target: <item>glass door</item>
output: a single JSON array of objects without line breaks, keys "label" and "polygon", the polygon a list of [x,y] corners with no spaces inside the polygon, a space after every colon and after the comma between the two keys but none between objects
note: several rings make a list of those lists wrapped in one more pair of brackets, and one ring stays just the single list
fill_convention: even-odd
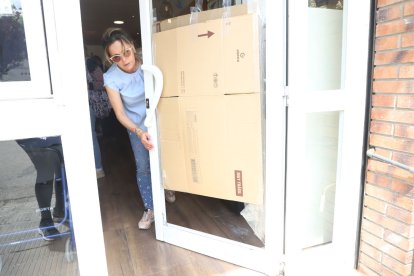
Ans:
[{"label": "glass door", "polygon": [[[146,122],[152,137],[157,137],[154,150],[150,152],[157,239],[258,271],[274,274],[278,271],[282,256],[283,230],[284,129],[285,57],[285,5],[279,1],[197,1],[190,7],[190,1],[140,1],[140,14],[146,91],[148,100],[148,118],[157,118]],[[175,191],[176,199],[174,203],[165,202],[165,190]],[[156,114],[151,114],[156,105]]]},{"label": "glass door", "polygon": [[63,271],[67,275],[107,275],[103,238],[90,130],[89,114],[80,22],[79,3],[75,1],[34,0],[3,0],[0,4],[0,215],[0,275],[61,275]]},{"label": "glass door", "polygon": [[303,1],[289,1],[289,43],[288,80],[289,92],[287,154],[285,249],[286,257],[286,272],[314,271],[322,274],[321,268],[338,270],[344,268],[350,271],[353,267],[357,237],[360,176],[364,123],[369,36],[369,4],[343,0],[327,1],[301,0]]}]

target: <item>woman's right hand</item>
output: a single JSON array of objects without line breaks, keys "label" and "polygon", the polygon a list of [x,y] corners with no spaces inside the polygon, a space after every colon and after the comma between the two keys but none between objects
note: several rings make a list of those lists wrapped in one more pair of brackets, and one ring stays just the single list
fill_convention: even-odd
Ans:
[{"label": "woman's right hand", "polygon": [[143,134],[142,132],[141,138],[141,142],[147,150],[149,150],[153,149],[153,143],[151,142],[151,138],[148,132],[144,132]]}]

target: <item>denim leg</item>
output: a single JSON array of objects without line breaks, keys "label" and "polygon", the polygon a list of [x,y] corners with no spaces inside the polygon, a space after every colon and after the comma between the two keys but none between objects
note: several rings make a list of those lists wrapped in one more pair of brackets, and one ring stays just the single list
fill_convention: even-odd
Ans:
[{"label": "denim leg", "polygon": [[149,209],[153,210],[152,188],[151,179],[150,165],[149,158],[149,152],[145,149],[140,140],[135,133],[131,133],[128,129],[128,133],[135,159],[136,167],[136,174],[137,182],[138,186],[145,209]]},{"label": "denim leg", "polygon": [[91,127],[93,143],[94,154],[95,164],[95,168],[98,169],[102,169],[102,164],[100,147],[98,139],[96,133],[96,117],[95,112],[94,112],[92,107],[90,107],[90,111]]}]

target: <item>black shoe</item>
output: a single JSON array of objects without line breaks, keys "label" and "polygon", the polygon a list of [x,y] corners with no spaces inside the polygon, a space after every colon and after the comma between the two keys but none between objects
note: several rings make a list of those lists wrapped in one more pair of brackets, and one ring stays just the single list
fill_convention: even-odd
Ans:
[{"label": "black shoe", "polygon": [[49,241],[54,240],[59,238],[61,233],[53,226],[47,226],[45,227],[40,227],[38,231],[40,235],[41,235],[44,240]]}]

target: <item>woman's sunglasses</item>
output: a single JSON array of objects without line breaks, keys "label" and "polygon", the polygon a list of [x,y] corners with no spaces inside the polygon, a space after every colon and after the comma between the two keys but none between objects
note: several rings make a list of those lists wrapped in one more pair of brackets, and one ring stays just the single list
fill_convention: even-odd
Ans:
[{"label": "woman's sunglasses", "polygon": [[131,55],[132,51],[132,48],[128,48],[124,49],[124,50],[122,54],[116,54],[110,57],[109,59],[113,62],[117,63],[121,61],[122,57],[123,56],[127,58]]}]

